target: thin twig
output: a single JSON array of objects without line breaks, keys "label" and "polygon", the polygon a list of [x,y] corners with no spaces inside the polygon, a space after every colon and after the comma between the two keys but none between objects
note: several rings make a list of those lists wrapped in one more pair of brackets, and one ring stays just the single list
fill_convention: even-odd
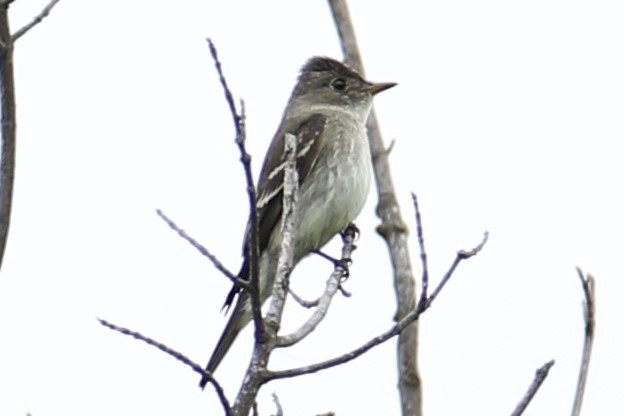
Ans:
[{"label": "thin twig", "polygon": [[421,217],[416,194],[412,192],[413,207],[414,205],[418,241],[422,268],[422,277],[421,286],[422,286],[419,303],[423,302],[427,299],[428,293],[428,286],[429,280],[428,269],[427,256],[424,243],[424,238]]},{"label": "thin twig", "polygon": [[204,256],[208,258],[218,270],[234,283],[244,287],[248,282],[239,279],[230,271],[211,253],[202,245],[189,235],[182,229],[177,226],[178,225],[159,209],[155,210],[159,217],[165,221],[165,223],[181,237],[189,243],[195,248]]},{"label": "thin twig", "polygon": [[197,364],[181,353],[163,344],[132,330],[115,325],[105,320],[98,318],[99,323],[110,329],[132,337],[153,346],[185,364],[210,381],[214,388],[224,409],[226,415],[231,415],[230,406],[222,386],[216,381],[210,372],[205,371],[203,367]]},{"label": "thin twig", "polygon": [[38,24],[45,18],[46,18],[54,7],[60,0],[51,0],[37,16],[29,23],[21,28],[12,35],[12,38],[14,42]]},{"label": "thin twig", "polygon": [[534,379],[522,400],[513,411],[512,416],[520,416],[524,411],[535,395],[543,382],[548,375],[549,371],[556,361],[551,360],[538,369],[536,372]]},{"label": "thin twig", "polygon": [[419,302],[419,308],[424,308],[423,311],[427,309],[443,288],[450,279],[455,270],[461,261],[466,260],[474,256],[480,252],[486,243],[489,237],[489,233],[486,231],[484,233],[482,241],[475,247],[471,250],[466,251],[464,250],[459,250],[453,263],[439,284],[432,293],[427,299],[424,303]]},{"label": "thin twig", "polygon": [[318,305],[320,301],[320,297],[314,300],[310,301],[308,301],[304,299],[298,295],[290,288],[289,288],[288,292],[298,304],[307,309],[309,309],[318,306]]},{"label": "thin twig", "polygon": [[214,44],[209,37],[207,40],[211,55],[215,64],[219,78],[221,84],[225,95],[226,101],[229,107],[234,123],[235,130],[238,136],[242,136],[241,126],[240,121],[240,117],[236,108],[233,96],[229,88],[226,80],[224,76],[221,63],[218,58],[218,53],[216,48]]},{"label": "thin twig", "polygon": [[272,393],[272,397],[276,407],[276,412],[275,416],[283,416],[283,410],[278,397],[276,393]]},{"label": "thin twig", "polygon": [[[318,306],[320,301],[324,294],[320,297],[314,300],[306,300],[304,299],[291,289],[289,287],[289,293],[298,304],[306,309],[310,309]],[[349,298],[353,295],[342,286],[342,279],[338,285],[337,289],[343,297]],[[328,290],[326,289],[324,293]]]},{"label": "thin twig", "polygon": [[572,416],[580,416],[587,379],[591,356],[595,330],[595,280],[592,275],[585,275],[580,268],[577,267],[577,272],[581,282],[584,294],[584,321],[585,325],[584,332],[584,343],[581,363],[572,413]]},{"label": "thin twig", "polygon": [[223,73],[221,62],[219,60],[217,50],[211,39],[207,39],[211,55],[216,67],[226,100],[228,104],[235,128],[235,141],[240,153],[240,159],[244,169],[246,184],[246,188],[250,210],[249,218],[250,230],[250,236],[247,247],[249,262],[249,283],[246,288],[250,295],[255,331],[255,335],[257,339],[262,336],[263,328],[258,283],[259,245],[259,234],[257,216],[256,194],[251,167],[251,157],[247,152],[245,146],[246,134],[244,102],[241,99],[241,111],[240,115],[237,111],[233,96]]},{"label": "thin twig", "polygon": [[243,99],[239,102],[241,107],[240,124],[239,122],[240,129],[237,133],[236,138],[236,143],[239,148],[241,156],[241,162],[245,171],[246,184],[250,213],[249,213],[251,229],[250,230],[250,239],[248,248],[249,264],[249,275],[250,295],[254,322],[255,330],[255,335],[257,339],[263,334],[263,323],[261,311],[261,306],[259,290],[259,263],[260,259],[259,242],[259,227],[257,209],[257,202],[251,166],[251,157],[247,152],[245,147],[246,135],[246,121],[245,105]]}]

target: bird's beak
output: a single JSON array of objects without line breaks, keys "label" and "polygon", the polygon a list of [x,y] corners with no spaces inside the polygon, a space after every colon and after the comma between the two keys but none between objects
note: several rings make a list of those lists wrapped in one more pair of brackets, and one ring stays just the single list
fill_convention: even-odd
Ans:
[{"label": "bird's beak", "polygon": [[389,82],[385,82],[387,83],[375,83],[370,85],[366,90],[368,92],[373,95],[377,95],[376,94],[391,88],[397,85],[397,83]]}]

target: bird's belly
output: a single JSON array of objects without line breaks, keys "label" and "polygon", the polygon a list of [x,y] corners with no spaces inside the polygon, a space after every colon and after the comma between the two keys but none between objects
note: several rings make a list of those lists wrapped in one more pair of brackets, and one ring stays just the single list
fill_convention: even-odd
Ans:
[{"label": "bird's belly", "polygon": [[[299,191],[297,220],[298,230],[295,258],[296,261],[313,250],[319,249],[324,245],[336,234],[344,230],[359,214],[366,201],[370,184],[370,160],[367,154],[352,154],[349,159],[328,164],[327,168],[316,171],[316,178],[308,183],[322,184],[319,186],[309,187],[303,186]],[[327,190],[321,193],[318,188]]]}]

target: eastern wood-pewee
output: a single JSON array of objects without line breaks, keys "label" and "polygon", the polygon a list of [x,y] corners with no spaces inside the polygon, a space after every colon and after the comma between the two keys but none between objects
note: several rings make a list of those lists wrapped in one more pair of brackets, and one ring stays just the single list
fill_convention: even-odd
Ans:
[{"label": "eastern wood-pewee", "polygon": [[[258,182],[257,193],[257,216],[259,232],[259,293],[261,304],[270,296],[276,271],[281,239],[282,194],[284,161],[283,154],[285,133],[291,133],[297,137],[297,151],[296,166],[299,178],[297,228],[294,256],[294,264],[307,255],[323,246],[336,234],[344,230],[358,215],[366,200],[370,183],[371,160],[365,125],[371,108],[374,95],[396,85],[395,83],[370,83],[349,67],[335,60],[324,57],[313,57],[305,64],[286,108],[279,127],[269,147]],[[206,368],[209,372],[213,373],[237,335],[252,319],[251,304],[248,293],[234,285],[224,304],[229,308],[237,296],[233,312]],[[248,246],[250,238],[250,228],[248,225],[243,250],[244,260],[238,278],[249,280]],[[208,381],[204,377],[199,384],[203,388]]]}]

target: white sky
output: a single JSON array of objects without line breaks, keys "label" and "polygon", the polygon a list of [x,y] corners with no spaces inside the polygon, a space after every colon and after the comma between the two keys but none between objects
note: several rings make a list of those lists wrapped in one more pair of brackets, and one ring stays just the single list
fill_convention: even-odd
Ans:
[{"label": "white sky", "polygon": [[[233,269],[238,269],[247,204],[231,121],[205,41],[209,35],[216,42],[232,91],[247,102],[249,147],[257,171],[301,65],[312,55],[341,56],[328,6],[323,1],[62,1],[47,20],[17,42],[15,61],[18,108],[18,149],[13,220],[0,281],[0,415],[221,415],[215,393],[197,389],[199,377],[188,368],[151,347],[100,327],[97,316],[152,336],[204,365],[226,321],[219,310],[230,284],[153,213],[159,207]],[[598,329],[584,408],[586,414],[622,414],[620,395],[624,366],[622,255],[624,233],[622,183],[624,87],[624,6],[619,1],[476,1],[394,2],[350,2],[368,78],[401,84],[377,98],[376,107],[386,141],[397,140],[390,158],[405,221],[414,229],[409,191],[419,194],[433,284],[443,275],[458,249],[473,247],[489,229],[491,238],[482,254],[463,265],[421,323],[420,357],[426,415],[471,414],[508,415],[525,392],[536,368],[552,358],[557,362],[526,415],[565,415],[571,408],[582,344],[582,292],[574,267],[578,265],[596,276]],[[347,287],[352,298],[337,297],[323,326],[301,346],[274,354],[271,367],[284,368],[317,362],[359,345],[392,325],[395,303],[385,245],[376,234],[375,192],[357,222],[363,232]],[[394,340],[341,368],[264,386],[259,400],[262,415],[275,411],[269,394],[276,391],[287,415],[324,413],[375,415],[399,413]],[[249,356],[251,331],[245,331],[216,373],[232,398]],[[296,290],[310,298],[318,294],[332,268],[319,259],[309,259],[293,273]],[[14,31],[44,6],[45,1],[19,0],[11,8]],[[306,316],[299,307],[290,305],[287,329]],[[410,239],[416,275],[420,274],[414,232]]]}]

